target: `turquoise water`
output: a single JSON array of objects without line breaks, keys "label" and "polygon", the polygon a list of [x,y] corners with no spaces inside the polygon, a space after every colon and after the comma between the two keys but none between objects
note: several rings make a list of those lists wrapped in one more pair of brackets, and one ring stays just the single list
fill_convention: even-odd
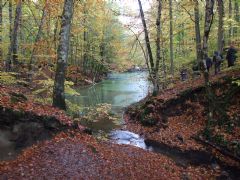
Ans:
[{"label": "turquoise water", "polygon": [[[123,114],[124,109],[131,104],[137,102],[146,97],[150,90],[150,84],[147,79],[148,73],[146,72],[133,72],[131,73],[113,73],[109,75],[107,79],[99,83],[89,87],[80,88],[77,90],[80,94],[80,96],[67,97],[71,102],[85,108],[92,107],[96,107],[96,105],[104,103],[111,104],[112,110],[113,113],[119,116]],[[96,128],[105,131],[106,127],[109,129],[115,128],[114,122],[100,122],[90,125]],[[123,123],[122,118],[119,118],[119,123]],[[102,127],[98,127],[100,123]]]}]

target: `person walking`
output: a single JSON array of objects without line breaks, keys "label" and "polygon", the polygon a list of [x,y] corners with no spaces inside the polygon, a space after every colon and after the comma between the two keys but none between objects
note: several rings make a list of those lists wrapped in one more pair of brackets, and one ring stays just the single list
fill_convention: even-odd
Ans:
[{"label": "person walking", "polygon": [[237,50],[233,47],[235,46],[231,45],[227,52],[226,58],[228,62],[228,67],[234,66],[234,64],[236,60],[237,56],[236,57]]},{"label": "person walking", "polygon": [[208,72],[209,72],[211,67],[212,67],[212,59],[210,57],[206,56],[206,67]]},{"label": "person walking", "polygon": [[219,73],[220,71],[221,64],[223,61],[223,56],[217,51],[215,51],[214,54],[213,58],[213,62],[215,70],[215,75]]}]

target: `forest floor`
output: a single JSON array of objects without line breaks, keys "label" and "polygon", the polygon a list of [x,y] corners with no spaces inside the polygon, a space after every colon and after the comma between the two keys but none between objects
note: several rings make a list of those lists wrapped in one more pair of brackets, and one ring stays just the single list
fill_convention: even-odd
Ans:
[{"label": "forest floor", "polygon": [[[50,106],[35,103],[31,97],[25,98],[24,95],[29,93],[26,87],[15,85],[0,85],[0,100],[1,114],[0,129],[7,128],[15,134],[17,128],[6,122],[10,118],[12,123],[21,127],[22,123],[34,123],[30,128],[34,130],[40,127],[44,130],[35,135],[44,134],[47,140],[37,142],[42,139],[35,138],[32,145],[24,149],[17,157],[12,160],[0,162],[0,179],[208,179],[216,177],[237,179],[239,176],[239,162],[220,153],[216,150],[196,141],[192,137],[199,134],[203,131],[206,124],[205,103],[199,100],[203,97],[201,86],[202,87],[203,82],[201,78],[193,81],[183,82],[179,82],[172,88],[166,90],[156,97],[147,99],[136,106],[130,107],[126,115],[127,129],[140,134],[146,138],[146,142],[155,147],[160,147],[153,152],[126,145],[121,145],[113,144],[107,141],[98,140],[82,131],[83,128],[79,126],[72,128],[74,125],[71,119],[64,112]],[[136,120],[146,108],[157,121],[157,125],[150,127],[146,127]],[[224,72],[217,76],[212,77],[211,81],[215,82],[224,79],[225,76],[238,78],[240,75],[239,69],[228,72]],[[235,114],[239,115],[239,106],[240,97],[238,92],[231,104],[229,115],[233,118]],[[239,140],[239,127],[237,126],[229,133],[223,133],[230,140]],[[216,127],[214,131],[221,131],[220,127]],[[53,129],[54,133],[50,136],[49,134]],[[24,118],[29,120],[24,122]],[[197,99],[195,95],[200,96]],[[45,123],[49,121],[53,123]],[[192,97],[189,99],[185,97]]]},{"label": "forest floor", "polygon": [[[152,145],[155,151],[166,155],[179,164],[185,166],[187,170],[190,168],[196,171],[202,166],[206,169],[202,172],[207,172],[214,177],[225,176],[236,180],[240,175],[240,126],[240,86],[234,83],[240,79],[240,72],[238,67],[221,73],[215,76],[210,76],[211,86],[212,90],[216,95],[214,104],[221,102],[228,104],[227,106],[220,110],[220,112],[226,111],[229,120],[223,120],[224,117],[219,114],[214,114],[213,120],[209,123],[207,114],[208,108],[208,103],[206,99],[205,92],[204,81],[202,77],[194,80],[190,80],[186,82],[178,82],[172,87],[165,90],[156,97],[148,97],[140,102],[135,104],[128,108],[125,115],[126,125],[126,129],[141,135],[145,137],[145,142],[150,146]],[[179,156],[185,157],[192,160],[185,162],[179,161]],[[233,85],[236,89],[234,94],[232,94]],[[223,101],[229,97],[228,103]],[[221,103],[218,108],[222,108]],[[231,94],[231,98],[227,95]],[[226,170],[226,167],[231,168]]]}]

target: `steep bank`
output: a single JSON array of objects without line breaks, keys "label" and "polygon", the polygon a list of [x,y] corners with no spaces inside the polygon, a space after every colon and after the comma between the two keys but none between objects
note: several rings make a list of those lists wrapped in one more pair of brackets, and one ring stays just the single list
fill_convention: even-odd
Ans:
[{"label": "steep bank", "polygon": [[[125,119],[127,122],[126,129],[142,135],[145,137],[147,143],[156,147],[160,151],[173,152],[178,153],[182,152],[182,156],[188,152],[195,151],[201,151],[210,153],[218,162],[224,164],[224,166],[230,166],[239,167],[239,152],[240,128],[239,124],[240,104],[240,89],[236,82],[240,80],[240,74],[239,70],[231,72],[223,73],[217,76],[211,77],[212,89],[216,96],[214,103],[215,111],[210,126],[207,116],[209,101],[207,101],[205,94],[205,88],[203,84],[203,79],[199,79],[192,81],[177,83],[175,87],[166,90],[162,92],[156,97],[149,97],[138,103],[128,108],[125,115]],[[171,153],[167,155],[171,158]],[[224,171],[221,167],[219,171]]]},{"label": "steep bank", "polygon": [[39,116],[35,114],[27,112],[15,111],[11,109],[7,109],[0,106],[0,118],[1,116],[0,125],[0,132],[1,136],[0,141],[0,149],[1,153],[0,160],[14,159],[21,150],[39,141],[43,141],[52,137],[59,132],[67,129],[67,126],[61,124],[57,118],[49,116]]},{"label": "steep bank", "polygon": [[0,85],[0,137],[0,149],[1,153],[0,160],[14,159],[18,154],[21,150],[39,141],[45,140],[50,138],[60,132],[73,127],[72,121],[64,112],[50,106],[38,104],[27,98],[24,94],[24,88],[20,88],[12,86],[8,86]]}]

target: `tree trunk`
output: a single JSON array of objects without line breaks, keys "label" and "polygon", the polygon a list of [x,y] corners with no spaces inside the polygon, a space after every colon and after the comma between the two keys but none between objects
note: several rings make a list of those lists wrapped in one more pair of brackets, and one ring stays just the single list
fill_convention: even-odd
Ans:
[{"label": "tree trunk", "polygon": [[210,99],[211,99],[212,92],[209,81],[209,74],[206,67],[206,57],[208,57],[208,41],[211,28],[213,21],[213,17],[214,13],[213,12],[214,4],[214,0],[206,0],[205,15],[204,33],[203,39],[202,52],[202,59],[204,66],[203,70],[204,72],[204,77],[206,89],[206,95],[209,102],[208,103],[209,112],[208,113],[208,120],[212,119],[213,112],[212,111],[212,103]]},{"label": "tree trunk", "polygon": [[87,69],[88,57],[89,53],[88,52],[89,48],[88,41],[87,23],[87,19],[86,21],[87,15],[87,11],[86,2],[84,2],[84,8],[83,12],[84,16],[83,23],[84,28],[82,29],[84,30],[83,33],[83,69],[85,74],[87,74]]},{"label": "tree trunk", "polygon": [[235,20],[238,22],[240,22],[239,8],[239,1],[237,0],[235,0]]},{"label": "tree trunk", "polygon": [[3,48],[2,39],[2,11],[3,7],[2,0],[0,0],[0,61],[4,60],[3,59],[3,51],[2,46]]},{"label": "tree trunk", "polygon": [[220,53],[221,54],[223,53],[224,43],[224,24],[223,20],[224,16],[224,4],[223,0],[217,0],[218,4],[218,12],[219,16],[218,25],[218,40],[217,42],[218,46],[218,50]]},{"label": "tree trunk", "polygon": [[151,70],[151,72],[154,72],[154,64],[152,51],[150,43],[148,31],[145,19],[143,10],[141,2],[141,0],[138,0],[139,7],[140,11],[141,18],[144,30],[145,38],[146,45],[148,53],[149,59]]},{"label": "tree trunk", "polygon": [[18,31],[20,24],[22,9],[22,0],[18,0],[17,3],[15,15],[14,25],[13,29],[11,28],[12,18],[12,1],[9,1],[9,12],[10,30],[10,43],[8,56],[6,64],[6,70],[10,70],[11,68],[11,64],[16,65],[18,64],[18,54],[17,56],[18,50]]},{"label": "tree trunk", "polygon": [[[239,16],[239,5],[238,0],[235,0],[234,6],[235,16],[235,20],[238,24],[239,23],[239,19],[240,21]],[[237,38],[238,35],[238,27],[235,27],[234,33]]]},{"label": "tree trunk", "polygon": [[200,26],[199,5],[198,0],[195,0],[194,10],[195,26],[195,30],[196,46],[196,55],[198,64],[200,64],[202,58],[201,55],[201,37]]},{"label": "tree trunk", "polygon": [[154,80],[153,95],[157,95],[157,94],[159,90],[159,74],[158,76],[159,67],[161,56],[160,38],[161,30],[161,12],[162,4],[161,0],[158,0],[158,8],[156,24],[157,30],[156,49],[157,47],[156,52],[156,65],[154,73]]},{"label": "tree trunk", "polygon": [[[12,40],[12,21],[13,17],[12,8],[12,0],[9,0],[9,40],[10,44],[11,44]],[[5,70],[8,71],[11,69],[12,59],[11,61],[11,56],[12,52],[11,45],[10,45],[9,45],[7,59],[5,65]]]},{"label": "tree trunk", "polygon": [[69,46],[70,32],[71,22],[73,14],[74,0],[65,0],[64,5],[61,26],[59,44],[58,49],[57,62],[57,66],[53,91],[53,106],[57,107],[61,109],[66,110],[65,95],[64,86],[65,78],[65,74],[67,66],[67,62],[68,56]]},{"label": "tree trunk", "polygon": [[233,33],[232,20],[231,22],[232,16],[232,0],[229,0],[229,17],[230,21],[229,26],[229,44],[231,44]]},{"label": "tree trunk", "polygon": [[42,15],[41,20],[39,25],[37,34],[35,38],[32,52],[29,65],[29,70],[33,69],[32,68],[32,64],[34,63],[34,58],[36,51],[36,46],[42,35],[42,31],[46,16],[47,12],[48,0],[46,0],[45,3],[45,5],[42,11]]},{"label": "tree trunk", "polygon": [[[166,58],[164,50],[162,50],[162,56],[161,55],[162,61],[162,71],[163,75],[162,73],[163,77],[162,88],[165,89],[167,88],[167,82],[166,84],[167,80],[166,65],[166,60],[165,56]],[[161,45],[162,48],[160,49],[163,49],[164,45],[164,43],[162,40]]]},{"label": "tree trunk", "polygon": [[13,31],[11,46],[12,52],[12,59],[13,65],[17,65],[18,63],[18,31],[20,27],[21,16],[22,12],[22,0],[18,0],[16,9],[15,16]]},{"label": "tree trunk", "polygon": [[201,58],[205,60],[205,58],[208,54],[208,41],[211,28],[213,20],[213,15],[214,15],[213,11],[214,5],[214,0],[206,0],[205,18],[204,31],[203,41],[202,50],[203,54],[202,52],[203,57]]},{"label": "tree trunk", "polygon": [[54,44],[54,49],[56,53],[57,51],[57,42],[58,36],[57,38],[58,25],[59,17],[57,17],[54,27],[54,39],[53,37]]},{"label": "tree trunk", "polygon": [[13,17],[12,4],[12,0],[9,0],[9,39],[11,43],[12,39],[12,21]]},{"label": "tree trunk", "polygon": [[206,66],[206,58],[208,55],[208,41],[211,28],[213,20],[213,15],[214,15],[213,11],[214,5],[214,0],[206,0],[205,15],[204,33],[203,39],[202,50],[202,59],[204,66],[204,67],[205,81],[206,85],[209,84],[209,75]]},{"label": "tree trunk", "polygon": [[173,51],[173,22],[172,7],[172,0],[169,0],[169,9],[170,25],[170,33],[169,31],[170,35],[170,61],[171,65],[170,67],[171,75],[174,76],[174,66]]}]

